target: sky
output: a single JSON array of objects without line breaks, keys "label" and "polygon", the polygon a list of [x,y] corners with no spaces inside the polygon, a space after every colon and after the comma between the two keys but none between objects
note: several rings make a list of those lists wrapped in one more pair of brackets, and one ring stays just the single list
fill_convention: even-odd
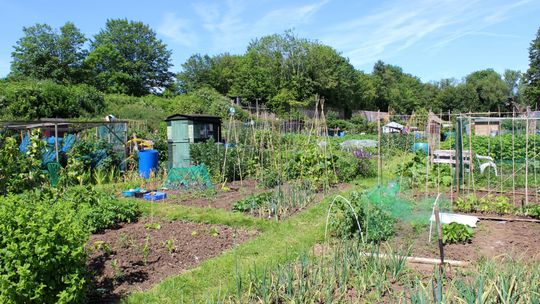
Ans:
[{"label": "sky", "polygon": [[156,31],[158,38],[164,41],[172,51],[173,72],[178,72],[187,58],[196,53],[214,55],[226,52],[233,54],[243,54],[251,39],[292,29],[300,37],[319,41],[333,47],[350,61],[358,69],[370,73],[376,60],[402,67],[404,71],[419,77],[424,81],[435,81],[445,78],[461,79],[471,72],[491,67],[501,73],[506,69],[526,70],[528,66],[528,48],[540,26],[540,0],[389,0],[385,1],[365,0],[237,0],[210,1],[160,0],[149,1],[109,0],[76,1],[71,0],[0,0],[0,78],[9,74],[12,48],[23,35],[23,27],[45,22],[56,28],[68,21],[73,22],[90,39],[103,28],[107,19],[122,18],[144,22]]}]

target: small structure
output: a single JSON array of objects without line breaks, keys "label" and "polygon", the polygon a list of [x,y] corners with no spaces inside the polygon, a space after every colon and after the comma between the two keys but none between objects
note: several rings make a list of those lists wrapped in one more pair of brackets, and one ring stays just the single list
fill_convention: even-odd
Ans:
[{"label": "small structure", "polygon": [[352,114],[354,115],[358,115],[362,117],[368,122],[377,122],[379,119],[383,121],[388,121],[390,116],[388,112],[371,111],[361,110],[362,111],[357,111]]},{"label": "small structure", "polygon": [[117,153],[123,154],[124,159],[127,157],[125,153],[127,145],[127,140],[128,124],[132,121],[124,120],[106,120],[102,121],[98,120],[77,120],[57,118],[41,118],[41,119],[30,121],[0,121],[0,128],[20,132],[22,139],[26,133],[28,137],[31,129],[41,129],[44,136],[48,138],[48,143],[53,147],[52,152],[57,163],[59,160],[59,152],[65,152],[61,146],[63,137],[69,134],[75,134],[86,129],[96,128],[96,134],[99,139],[109,142],[113,145],[113,150]]},{"label": "small structure", "polygon": [[428,142],[428,146],[431,148],[439,147],[440,143],[441,131],[444,121],[439,117],[430,111],[428,115],[428,119],[426,127],[426,132]]},{"label": "small structure", "polygon": [[496,118],[484,117],[486,118],[474,118],[473,123],[474,135],[483,136],[488,136],[500,134],[501,120],[502,119]]},{"label": "small structure", "polygon": [[402,133],[404,129],[404,126],[396,122],[390,122],[382,127],[382,132],[385,133]]},{"label": "small structure", "polygon": [[166,118],[167,130],[169,168],[186,168],[192,165],[189,146],[193,143],[203,142],[212,138],[215,142],[221,142],[221,118],[217,116],[204,115],[198,114],[175,114]]}]

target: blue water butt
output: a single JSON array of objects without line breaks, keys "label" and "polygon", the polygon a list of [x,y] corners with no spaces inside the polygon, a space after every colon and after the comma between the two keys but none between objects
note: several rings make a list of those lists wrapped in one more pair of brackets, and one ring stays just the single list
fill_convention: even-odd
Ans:
[{"label": "blue water butt", "polygon": [[156,150],[145,150],[143,151],[139,151],[138,156],[139,154],[139,175],[144,178],[148,178],[151,176],[151,172],[156,172],[158,168],[158,151]]},{"label": "blue water butt", "polygon": [[417,151],[421,151],[423,154],[428,155],[429,147],[428,143],[418,142],[420,143],[415,143],[412,147],[412,151],[416,153]]}]

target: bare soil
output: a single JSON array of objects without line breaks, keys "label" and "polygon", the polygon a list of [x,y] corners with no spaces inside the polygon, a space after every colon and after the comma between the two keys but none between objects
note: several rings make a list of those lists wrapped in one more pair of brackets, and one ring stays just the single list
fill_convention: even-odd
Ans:
[{"label": "bare soil", "polygon": [[[505,196],[510,200],[508,201],[516,207],[521,207],[526,205],[526,200],[525,189],[516,189],[515,192],[511,190],[502,192],[499,190],[494,189],[490,190],[480,189],[475,189],[474,192],[471,188],[471,190],[465,190],[461,193],[455,191],[447,191],[442,193],[442,197],[448,200],[455,201],[459,197],[464,197],[471,193],[471,194],[476,193],[476,197],[479,199],[489,195],[494,196]],[[528,193],[529,203],[540,203],[540,193],[533,191],[529,190]],[[421,198],[426,197],[426,191],[415,191],[410,195],[414,198]],[[428,191],[427,196],[435,198],[437,195],[437,191]]]},{"label": "bare soil", "polygon": [[[246,198],[250,195],[269,191],[273,191],[270,189],[257,188],[257,181],[253,180],[247,180],[242,182],[237,181],[227,184],[228,191],[218,190],[216,195],[209,197],[195,197],[182,195],[182,191],[168,191],[168,196],[170,192],[174,197],[166,200],[165,203],[182,204],[180,205],[208,208],[220,208],[231,212],[235,203]],[[319,202],[330,192],[340,191],[348,189],[352,187],[350,184],[342,183],[334,186],[327,192],[319,191],[315,196],[314,202]],[[302,210],[302,208],[298,208],[294,210],[290,210],[287,214],[280,215],[280,219],[286,218]],[[251,214],[247,212],[244,214],[256,216],[256,214]]]},{"label": "bare soil", "polygon": [[231,211],[234,203],[252,194],[267,191],[267,190],[257,187],[257,181],[253,180],[246,180],[241,182],[237,181],[227,184],[228,191],[223,190],[216,186],[217,194],[207,197],[202,197],[184,196],[185,191],[177,190],[171,190],[167,191],[167,195],[171,194],[176,197],[165,200],[169,203],[179,204],[187,206],[218,208]]},{"label": "bare soil", "polygon": [[[461,244],[449,244],[444,246],[445,258],[455,260],[474,262],[483,257],[497,258],[505,255],[526,260],[540,260],[540,228],[540,223],[502,221],[482,220],[478,222],[473,238],[469,243]],[[417,234],[409,227],[399,227],[398,236],[391,243],[405,247],[412,245],[412,251],[410,255],[418,257],[439,258],[439,251],[436,239],[436,230],[433,231],[432,242],[428,244],[429,234],[428,228]]]},{"label": "bare soil", "polygon": [[95,279],[89,295],[89,303],[117,303],[121,297],[131,292],[148,289],[156,283],[171,275],[176,275],[196,266],[205,260],[214,257],[231,248],[236,244],[241,243],[255,236],[257,232],[243,230],[225,226],[200,224],[177,221],[154,220],[153,224],[147,221],[130,224],[125,224],[116,229],[93,235],[87,243],[87,248],[90,253],[88,268],[93,274]]}]

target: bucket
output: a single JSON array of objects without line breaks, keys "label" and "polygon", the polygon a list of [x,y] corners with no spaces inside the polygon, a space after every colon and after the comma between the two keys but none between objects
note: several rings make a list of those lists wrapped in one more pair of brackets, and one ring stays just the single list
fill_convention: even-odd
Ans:
[{"label": "bucket", "polygon": [[158,151],[156,150],[145,150],[143,151],[139,151],[138,155],[139,157],[139,175],[144,178],[150,178],[151,174],[151,172],[156,172],[158,168]]}]

